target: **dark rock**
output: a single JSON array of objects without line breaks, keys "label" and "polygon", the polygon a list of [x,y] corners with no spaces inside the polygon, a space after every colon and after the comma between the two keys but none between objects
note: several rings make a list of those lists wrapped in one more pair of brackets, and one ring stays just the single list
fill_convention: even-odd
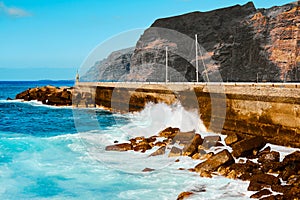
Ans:
[{"label": "dark rock", "polygon": [[169,157],[177,157],[182,155],[182,150],[176,147],[172,147],[172,148],[168,156]]},{"label": "dark rock", "polygon": [[218,142],[221,141],[221,137],[219,136],[207,136],[205,137],[204,137],[202,145],[205,149],[208,149],[212,147],[217,146]]},{"label": "dark rock", "polygon": [[183,192],[179,194],[177,198],[177,200],[183,200],[189,197],[195,193],[192,192]]},{"label": "dark rock", "polygon": [[132,145],[127,143],[123,143],[121,144],[117,144],[108,146],[104,149],[107,151],[125,151],[132,150]]},{"label": "dark rock", "polygon": [[9,97],[5,100],[12,100],[14,100]]},{"label": "dark rock", "polygon": [[174,138],[173,137],[172,144],[177,143],[178,143],[185,146],[191,144],[193,140],[195,135],[195,131],[190,131],[192,132],[178,132]]},{"label": "dark rock", "polygon": [[264,189],[250,196],[250,198],[259,198],[263,196],[272,194],[272,192],[271,191],[267,189]]},{"label": "dark rock", "polygon": [[271,187],[273,185],[279,185],[280,183],[280,182],[279,178],[272,175],[266,174],[254,174],[250,179],[250,183],[248,189],[250,191],[258,191],[265,187]]},{"label": "dark rock", "polygon": [[165,154],[166,147],[164,146],[161,147],[150,155],[151,156],[156,156]]},{"label": "dark rock", "polygon": [[263,137],[257,136],[247,139],[245,139],[232,145],[233,152],[232,153],[234,157],[237,157],[253,155],[253,151],[256,150],[258,151],[265,146],[266,143]]},{"label": "dark rock", "polygon": [[183,155],[186,156],[192,156],[198,151],[198,147],[203,141],[200,135],[199,134],[195,134],[193,139],[192,139],[191,143],[186,145],[183,150]]},{"label": "dark rock", "polygon": [[286,190],[284,193],[284,197],[287,199],[295,200],[299,200],[300,196],[300,187],[294,186],[289,190]]},{"label": "dark rock", "polygon": [[234,163],[234,160],[230,153],[229,154],[228,150],[224,150],[214,155],[207,160],[201,163],[196,166],[195,167],[196,172],[202,173],[203,172],[212,172],[217,170],[220,166],[224,166],[229,165]]},{"label": "dark rock", "polygon": [[280,195],[272,195],[265,197],[264,197],[259,200],[285,200],[284,196],[279,194]]},{"label": "dark rock", "polygon": [[258,160],[258,162],[262,163],[271,162],[279,162],[280,158],[280,153],[275,151],[270,151],[272,152],[260,154]]},{"label": "dark rock", "polygon": [[144,152],[152,148],[148,143],[142,142],[138,144],[132,149],[135,151],[139,151]]},{"label": "dark rock", "polygon": [[143,172],[151,172],[156,170],[151,168],[150,168],[146,168],[141,171]]}]

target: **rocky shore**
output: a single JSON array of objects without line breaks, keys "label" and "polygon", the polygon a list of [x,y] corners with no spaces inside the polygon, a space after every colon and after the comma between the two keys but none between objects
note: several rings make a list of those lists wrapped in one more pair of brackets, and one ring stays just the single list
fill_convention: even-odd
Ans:
[{"label": "rocky shore", "polygon": [[71,106],[72,104],[72,89],[74,88],[68,87],[64,87],[44,86],[45,87],[35,88],[30,88],[16,95],[16,99],[21,99],[25,101],[27,101],[36,100],[41,102],[46,105],[61,106]]},{"label": "rocky shore", "polygon": [[[300,196],[300,151],[296,151],[286,156],[282,159],[279,152],[272,150],[266,143],[263,137],[242,135],[234,133],[230,134],[222,141],[220,136],[209,136],[203,137],[199,134],[194,132],[182,132],[177,128],[173,128],[169,127],[157,134],[147,138],[143,137],[138,137],[130,139],[127,143],[118,143],[118,141],[111,145],[106,147],[106,151],[134,151],[144,153],[152,149],[157,149],[150,156],[160,156],[168,154],[168,157],[179,157],[175,162],[180,162],[180,156],[187,156],[195,160],[199,160],[199,164],[193,166],[189,169],[179,168],[179,170],[187,170],[193,173],[197,173],[202,177],[224,176],[231,179],[238,179],[249,182],[248,190],[255,192],[251,197],[256,199],[267,200],[279,199],[280,200],[297,200]],[[184,199],[198,192],[206,192],[204,191],[185,191],[178,195],[178,199]],[[150,172],[156,169],[146,168],[142,172]],[[214,152],[210,151],[213,147]]]}]

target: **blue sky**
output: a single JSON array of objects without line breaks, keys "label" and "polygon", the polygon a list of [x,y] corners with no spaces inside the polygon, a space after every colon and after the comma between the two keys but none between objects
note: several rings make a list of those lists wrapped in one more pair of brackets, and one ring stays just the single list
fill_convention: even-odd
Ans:
[{"label": "blue sky", "polygon": [[[99,44],[111,37],[120,33],[135,29],[146,28],[150,26],[157,18],[167,17],[182,14],[193,11],[206,11],[238,4],[244,4],[249,1],[244,0],[174,0],[95,0],[0,0],[0,80],[28,80],[51,79],[73,79],[77,70],[91,51]],[[274,0],[270,1],[262,0],[253,0],[254,3],[257,8],[267,8],[276,5],[282,5],[291,2],[286,0]]]}]

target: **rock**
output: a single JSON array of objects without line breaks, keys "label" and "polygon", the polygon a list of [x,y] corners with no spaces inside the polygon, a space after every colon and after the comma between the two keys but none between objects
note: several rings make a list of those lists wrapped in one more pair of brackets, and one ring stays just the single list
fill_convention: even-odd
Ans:
[{"label": "rock", "polygon": [[258,150],[258,151],[264,147],[266,143],[263,137],[257,136],[247,139],[245,139],[234,144],[232,146],[233,151],[232,154],[234,157],[249,156],[253,155],[253,150]]},{"label": "rock", "polygon": [[229,171],[235,170],[237,178],[239,178],[243,180],[250,180],[250,178],[254,175],[252,174],[256,174],[260,171],[259,169],[260,165],[251,161],[247,160],[246,163],[235,163],[231,165],[230,164]]},{"label": "rock", "polygon": [[36,100],[40,101],[44,104],[51,105],[63,106],[68,105],[72,105],[72,94],[70,88],[63,88],[65,89],[58,88],[51,86],[45,86],[45,87],[29,89],[16,95],[16,99],[22,99],[25,101]]},{"label": "rock", "polygon": [[234,163],[234,160],[230,153],[229,154],[228,150],[224,150],[214,155],[205,161],[201,163],[196,166],[195,167],[196,172],[200,172],[198,173],[205,172],[212,172],[217,170],[220,166],[224,166],[229,165]]},{"label": "rock", "polygon": [[117,144],[108,146],[104,149],[107,151],[125,151],[132,150],[132,145],[127,143],[123,143],[121,144]]},{"label": "rock", "polygon": [[166,143],[162,142],[157,142],[153,145],[156,146],[161,146],[159,147],[163,146],[166,146]]},{"label": "rock", "polygon": [[230,146],[238,141],[239,141],[239,139],[238,135],[234,133],[230,133],[230,135],[229,133],[225,139],[225,144],[229,146]]},{"label": "rock", "polygon": [[288,179],[290,176],[298,174],[298,171],[300,171],[300,151],[296,151],[286,156],[285,157],[282,162],[282,164],[283,170],[280,172],[279,177],[281,177],[284,181],[288,180]]},{"label": "rock", "polygon": [[250,183],[248,189],[250,191],[258,191],[265,187],[271,187],[273,185],[279,185],[280,183],[280,182],[279,178],[272,175],[266,174],[256,174],[250,178]]},{"label": "rock", "polygon": [[141,171],[143,172],[151,172],[156,170],[151,168],[150,168],[146,168]]},{"label": "rock", "polygon": [[300,185],[300,175],[293,175],[288,178],[287,183],[288,185],[297,186],[299,187]]},{"label": "rock", "polygon": [[[189,145],[191,144],[195,136],[195,131],[190,131],[192,132],[178,132],[174,138],[173,137],[172,144],[179,143],[179,144],[184,146]],[[197,142],[199,139],[199,137],[197,137]],[[201,140],[201,135],[200,138]]]},{"label": "rock", "polygon": [[273,193],[269,191],[271,190],[265,189],[262,190],[250,196],[250,198],[259,198],[263,196],[272,194]]},{"label": "rock", "polygon": [[182,155],[182,150],[176,147],[172,147],[172,148],[168,156],[169,157],[177,157]]},{"label": "rock", "polygon": [[283,195],[284,195],[285,199],[298,200],[300,199],[300,187],[295,186],[293,187],[289,190],[286,190]]},{"label": "rock", "polygon": [[273,162],[279,162],[280,157],[280,153],[275,151],[270,151],[272,152],[260,154],[258,160],[258,162],[262,163]]},{"label": "rock", "polygon": [[174,138],[176,135],[180,130],[179,128],[175,128],[169,127],[161,131],[158,135],[160,137],[170,138]]},{"label": "rock", "polygon": [[280,195],[272,195],[265,197],[259,199],[261,200],[285,200],[284,196],[279,194]]},{"label": "rock", "polygon": [[221,141],[221,137],[219,136],[207,136],[205,137],[204,137],[202,145],[205,149],[208,149],[212,147],[217,146],[218,142]]},{"label": "rock", "polygon": [[133,149],[135,151],[140,151],[144,153],[146,151],[152,148],[149,144],[145,142],[140,142],[142,143],[138,143]]},{"label": "rock", "polygon": [[161,147],[150,155],[151,156],[156,156],[165,154],[166,147],[164,146]]},{"label": "rock", "polygon": [[177,198],[177,200],[183,200],[194,194],[193,192],[183,192],[179,194]]},{"label": "rock", "polygon": [[8,96],[6,100],[9,100],[7,101],[12,100],[14,100],[9,97]]},{"label": "rock", "polygon": [[214,154],[213,152],[208,152],[210,153],[205,153],[201,154],[199,159],[202,160],[206,160],[212,157]]},{"label": "rock", "polygon": [[186,156],[193,156],[196,152],[197,154],[198,148],[198,147],[203,141],[200,135],[199,134],[195,134],[190,144],[188,144],[184,147],[183,151],[183,155]]}]

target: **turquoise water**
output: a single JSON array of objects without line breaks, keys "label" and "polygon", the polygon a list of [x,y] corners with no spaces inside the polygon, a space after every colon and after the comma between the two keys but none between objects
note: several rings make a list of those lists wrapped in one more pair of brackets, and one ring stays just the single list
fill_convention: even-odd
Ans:
[{"label": "turquoise water", "polygon": [[[181,163],[175,163],[173,159],[163,158],[149,159],[147,155],[139,153],[108,153],[104,151],[105,145],[113,143],[114,140],[125,141],[135,134],[146,135],[153,135],[166,126],[179,124],[182,129],[194,128],[196,129],[203,126],[191,127],[197,117],[179,107],[171,108],[164,105],[150,105],[143,112],[132,114],[115,114],[99,109],[73,109],[69,107],[56,108],[42,105],[38,102],[6,101],[7,96],[13,98],[18,93],[26,89],[49,84],[59,86],[72,86],[74,82],[68,81],[53,82],[41,81],[39,82],[0,82],[0,199],[176,199],[177,195],[183,191],[194,190],[205,188],[206,192],[199,193],[192,198],[197,199],[249,199],[246,193],[247,183],[234,181],[220,177],[209,179],[200,178],[197,174],[178,170],[179,166],[189,168],[198,163],[183,157]],[[158,169],[151,173],[144,173],[140,172],[146,167]],[[172,121],[163,121],[169,117]]]}]

